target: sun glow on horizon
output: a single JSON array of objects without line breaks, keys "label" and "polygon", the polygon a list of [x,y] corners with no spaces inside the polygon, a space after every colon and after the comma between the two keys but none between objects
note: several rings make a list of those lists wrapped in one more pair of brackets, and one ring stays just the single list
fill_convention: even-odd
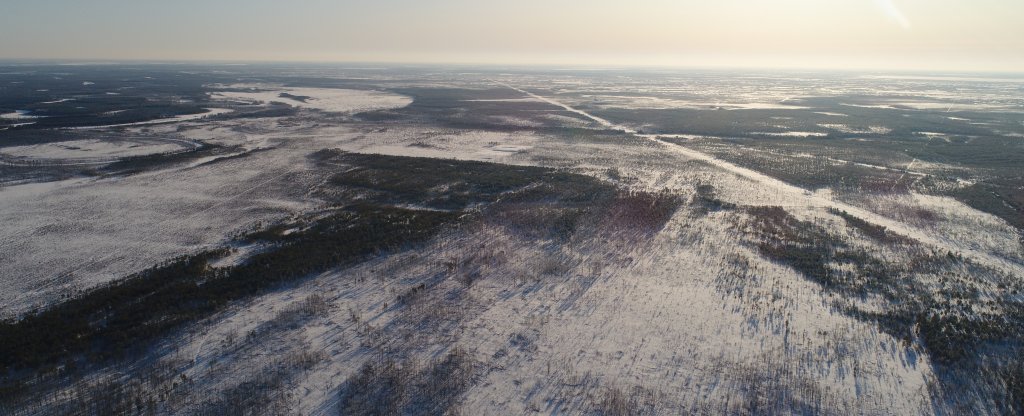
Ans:
[{"label": "sun glow on horizon", "polygon": [[286,3],[263,0],[223,0],[214,3],[184,0],[171,4],[122,0],[74,1],[44,0],[8,4],[0,18],[0,58],[25,58],[262,61],[372,61],[376,62],[658,66],[816,67],[845,68],[1024,71],[1024,2],[1005,0],[780,0],[770,1],[725,0],[714,2],[667,0],[639,0],[631,1],[525,0],[511,4],[463,0],[383,0],[379,2],[310,0]]}]

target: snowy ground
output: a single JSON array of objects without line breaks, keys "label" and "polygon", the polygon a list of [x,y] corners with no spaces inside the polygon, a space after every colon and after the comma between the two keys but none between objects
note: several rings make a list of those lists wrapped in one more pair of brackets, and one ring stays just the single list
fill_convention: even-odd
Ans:
[{"label": "snowy ground", "polygon": [[175,123],[194,120],[198,120],[219,115],[234,112],[230,109],[218,108],[211,108],[202,113],[183,115],[140,122],[106,125],[79,127],[73,127],[72,130],[93,130],[120,127],[127,127],[144,126],[162,124]]},{"label": "snowy ground", "polygon": [[[213,98],[229,101],[256,103],[265,103],[280,102],[295,107],[317,109],[327,112],[344,113],[356,113],[380,109],[404,107],[412,102],[410,98],[390,93],[371,91],[340,89],[308,88],[288,88],[270,85],[246,85],[224,86],[228,88],[253,90],[248,92],[230,91],[224,91],[213,94]],[[299,100],[294,97],[309,97],[303,100]],[[291,95],[293,97],[281,96],[282,93]]]},{"label": "snowy ground", "polygon": [[115,140],[95,139],[77,140],[42,144],[38,145],[16,146],[0,148],[0,154],[16,158],[29,159],[62,159],[66,160],[87,159],[114,159],[126,157],[178,152],[196,147],[193,143],[183,140],[155,140],[143,138],[138,140]]},{"label": "snowy ground", "polygon": [[[247,157],[224,160],[211,164],[192,164],[126,177],[72,180],[50,183],[18,185],[0,189],[0,222],[4,223],[0,236],[1,312],[5,316],[16,315],[46,304],[63,294],[86,288],[138,271],[159,261],[219,243],[258,222],[268,223],[316,207],[317,201],[306,198],[306,194],[320,179],[307,162],[307,155],[359,131],[349,128],[335,128],[319,138],[314,134],[295,141],[294,132],[278,134],[275,121],[247,121],[247,127],[262,129],[261,134],[243,134],[219,123],[200,122],[184,126],[195,131],[194,138],[221,145],[238,145],[254,149],[272,147],[274,151],[256,152]],[[155,139],[141,149],[128,143],[93,140],[4,148],[2,154],[18,157],[5,160],[15,164],[31,157],[34,162],[75,163],[75,158],[94,157],[92,152],[101,152],[103,158],[156,153],[192,143],[159,139],[177,133],[182,123],[165,125],[147,125]],[[372,106],[382,108],[402,101],[382,94],[382,101]],[[358,106],[372,105],[369,98],[361,96]]]},{"label": "snowy ground", "polygon": [[[285,356],[313,350],[326,353],[319,363],[286,385],[297,411],[304,414],[335,414],[339,387],[361,367],[383,351],[427,361],[456,345],[469,350],[478,372],[476,383],[464,393],[460,409],[467,414],[536,414],[585,413],[597,410],[610,389],[652,404],[657,413],[745,413],[757,408],[779,411],[825,408],[856,412],[914,414],[930,412],[926,383],[930,376],[927,359],[871,326],[831,311],[829,297],[795,273],[765,261],[736,244],[720,244],[735,238],[718,218],[697,219],[684,212],[677,215],[661,233],[646,241],[587,242],[552,253],[492,225],[454,234],[423,250],[394,256],[342,272],[324,274],[299,288],[254,301],[223,315],[177,351],[189,359],[185,371],[192,395],[179,410],[186,413],[205,404],[206,392],[236,386],[239,374],[250,374],[268,361],[262,350]],[[426,296],[411,307],[395,307],[395,295],[444,273],[440,260],[468,261],[463,268],[483,267],[484,276],[471,287],[464,287],[455,272],[430,285]],[[331,312],[290,325],[275,323],[314,293],[325,296]],[[737,257],[754,262],[741,288],[725,283]],[[239,346],[268,326],[275,330],[254,350]],[[553,260],[561,265],[557,275],[542,273]],[[760,396],[738,394],[750,388],[760,389]]]},{"label": "snowy ground", "polygon": [[[465,350],[473,373],[452,409],[467,414],[576,414],[609,411],[615,396],[651,414],[929,414],[939,412],[932,396],[933,364],[918,344],[908,344],[834,307],[840,301],[870,309],[873,298],[843,299],[791,269],[760,256],[744,233],[744,214],[721,211],[703,213],[687,204],[653,235],[594,234],[568,242],[535,241],[486,216],[452,228],[422,247],[392,253],[352,267],[324,273],[285,289],[239,303],[170,339],[147,361],[150,368],[173,368],[169,376],[149,377],[150,388],[161,393],[161,411],[179,414],[215,413],[233,397],[252,393],[271,396],[267,414],[283,408],[302,414],[338,414],[342,390],[365,364],[392,357],[407,369],[429,368],[452,350]],[[551,104],[551,117],[581,127],[580,120],[553,113],[569,111],[599,123],[606,140],[573,140],[536,130],[488,131],[418,124],[322,123],[319,112],[354,113],[407,106],[411,98],[377,91],[283,87],[261,84],[224,86],[215,99],[263,105],[278,101],[301,110],[295,117],[191,122],[151,126],[150,135],[177,133],[197,142],[241,147],[243,157],[202,160],[130,176],[20,185],[0,189],[0,312],[15,316],[58,299],[62,294],[108,282],[173,256],[224,244],[232,234],[322,208],[316,196],[331,174],[308,160],[310,153],[327,148],[363,153],[484,161],[561,168],[603,179],[624,190],[671,193],[690,199],[699,185],[712,185],[721,201],[742,206],[779,205],[801,220],[828,225],[841,224],[828,210],[839,209],[916,241],[922,250],[954,251],[988,267],[1022,277],[1024,256],[1017,231],[1003,221],[949,198],[909,194],[880,198],[835,197],[827,190],[810,192],[752,170],[597,117],[568,103],[508,84],[523,96],[502,102]],[[0,149],[10,157],[72,159],[93,152],[116,157],[168,152],[178,144],[152,142],[144,146],[90,140]],[[872,248],[896,263],[909,262],[911,253],[880,247],[853,232],[842,233],[853,244]],[[738,106],[785,106],[786,91],[756,96]],[[646,98],[601,95],[604,105],[637,105]],[[395,298],[422,284],[425,290],[413,303],[399,305]],[[234,264],[262,247],[244,247],[222,264]],[[933,212],[940,220],[926,221],[907,213]],[[101,372],[96,379],[123,377],[118,369]],[[251,390],[261,382],[273,388]]]}]

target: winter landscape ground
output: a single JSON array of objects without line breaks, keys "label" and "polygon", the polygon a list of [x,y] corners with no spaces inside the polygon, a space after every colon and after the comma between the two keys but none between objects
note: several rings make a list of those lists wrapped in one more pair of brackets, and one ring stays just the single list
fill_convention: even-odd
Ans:
[{"label": "winter landscape ground", "polygon": [[1014,75],[529,69],[403,66],[134,64],[86,65],[1,64],[0,86],[0,415],[97,414],[465,414],[715,414],[1024,414],[1024,77]]}]

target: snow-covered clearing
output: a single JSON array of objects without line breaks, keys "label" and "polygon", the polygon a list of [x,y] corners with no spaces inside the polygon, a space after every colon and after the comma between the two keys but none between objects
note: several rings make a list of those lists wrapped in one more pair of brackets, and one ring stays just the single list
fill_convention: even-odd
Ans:
[{"label": "snow-covered clearing", "polygon": [[[249,89],[254,90],[245,92],[233,91],[224,91],[213,94],[213,98],[218,99],[255,103],[266,103],[279,102],[295,107],[315,109],[327,112],[346,113],[356,113],[382,109],[403,107],[413,102],[411,98],[388,92],[324,88],[291,88],[269,85],[237,85],[224,87],[236,89]],[[293,97],[309,97],[302,100]],[[282,96],[283,93],[293,96]]]},{"label": "snow-covered clearing", "polygon": [[139,122],[118,124],[94,126],[76,127],[68,128],[74,130],[93,130],[120,127],[146,126],[159,124],[174,123],[188,121],[200,120],[205,118],[233,112],[235,110],[222,108],[209,108],[203,113],[185,115],[181,115],[172,117]]},{"label": "snow-covered clearing", "polygon": [[829,133],[813,132],[789,131],[791,132],[757,132],[751,133],[757,135],[771,136],[782,137],[797,137],[801,138],[822,137],[827,137]]},{"label": "snow-covered clearing", "polygon": [[41,117],[30,115],[30,111],[26,110],[18,110],[12,113],[8,113],[0,114],[0,119],[9,120],[29,120],[39,118]]},{"label": "snow-covered clearing", "polygon": [[[310,153],[359,136],[360,130],[343,127],[331,128],[319,135],[302,136],[300,126],[282,134],[273,119],[228,123],[227,126],[245,126],[263,133],[241,133],[218,122],[202,122],[207,113],[188,118],[197,122],[187,136],[215,144],[274,149],[208,164],[192,164],[129,176],[9,186],[0,189],[0,277],[0,316],[18,315],[39,306],[45,306],[59,296],[122,277],[172,257],[222,243],[226,238],[259,222],[268,223],[316,208],[319,202],[308,198],[307,192],[323,179],[323,173],[314,170],[307,157]],[[150,153],[153,149],[142,149],[105,140],[85,140],[68,146],[68,142],[2,149],[5,155],[32,158],[34,164],[110,163],[111,158]],[[150,127],[148,143],[162,150],[194,144],[191,140],[158,139],[179,134],[177,125],[167,125],[166,120],[129,125]],[[385,108],[405,102],[389,95],[356,95],[349,111],[370,108]],[[103,160],[91,161],[82,154],[103,151]],[[5,161],[16,165],[20,158],[9,158]],[[496,156],[507,152],[493,151]]]},{"label": "snow-covered clearing", "polygon": [[113,159],[124,157],[176,152],[195,148],[197,144],[184,140],[177,139],[158,140],[142,138],[135,140],[130,139],[118,140],[90,139],[48,143],[36,145],[16,146],[0,148],[0,155],[18,158],[35,159],[61,159],[68,160],[102,158],[107,159]]},{"label": "snow-covered clearing", "polygon": [[584,95],[583,98],[591,99],[600,108],[656,109],[706,109],[729,110],[754,110],[761,109],[790,110],[807,109],[807,107],[782,103],[760,102],[726,102],[704,101],[677,99],[649,96],[627,96],[601,94],[597,95]]},{"label": "snow-covered clearing", "polygon": [[258,221],[273,221],[312,207],[315,202],[304,200],[279,179],[292,174],[294,183],[304,183],[305,154],[264,154],[181,171],[162,171],[158,174],[93,180],[76,180],[37,185],[10,186],[0,190],[0,219],[4,224],[0,238],[0,272],[5,289],[0,295],[4,315],[23,313],[35,306],[44,305],[62,293],[69,293],[133,273],[160,261],[216,243]]},{"label": "snow-covered clearing", "polygon": [[351,140],[339,140],[336,144],[337,148],[353,152],[391,155],[398,156],[427,157],[464,160],[497,161],[504,163],[514,163],[522,158],[544,138],[535,134],[517,132],[513,133],[466,130],[450,130],[407,128],[398,127],[379,131],[372,131]]}]

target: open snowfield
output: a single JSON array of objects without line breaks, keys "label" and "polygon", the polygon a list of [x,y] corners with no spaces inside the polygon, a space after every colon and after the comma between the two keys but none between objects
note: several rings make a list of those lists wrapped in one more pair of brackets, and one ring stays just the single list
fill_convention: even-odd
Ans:
[{"label": "open snowfield", "polygon": [[147,121],[141,122],[127,123],[106,125],[83,127],[78,127],[74,129],[89,130],[122,127],[130,127],[182,122],[185,121],[198,120],[223,114],[231,113],[234,110],[219,108],[209,108],[204,112],[195,114],[183,115]]},{"label": "open snowfield", "polygon": [[11,186],[3,190],[2,215],[4,223],[0,264],[6,289],[1,296],[5,314],[22,313],[33,307],[47,304],[59,294],[86,288],[138,271],[158,261],[223,241],[225,237],[258,222],[283,218],[298,210],[311,207],[309,201],[301,201],[301,193],[288,198],[282,183],[287,176],[301,177],[302,158],[275,157],[250,160],[123,179],[75,180],[54,183]]},{"label": "open snowfield", "polygon": [[[0,295],[1,313],[8,317],[48,304],[61,294],[89,288],[143,269],[159,261],[219,243],[258,222],[270,222],[314,208],[318,203],[304,196],[320,180],[305,161],[308,154],[356,132],[345,128],[331,130],[328,140],[291,140],[288,133],[276,134],[274,123],[252,123],[265,133],[249,135],[222,129],[218,123],[191,124],[197,138],[209,137],[212,144],[275,148],[269,152],[258,152],[249,157],[208,164],[193,164],[124,178],[76,179],[53,183],[18,185],[0,189],[0,216],[5,225],[0,233],[0,282],[6,289]],[[0,155],[12,156],[9,163],[23,163],[30,158],[35,163],[73,164],[99,158],[98,163],[109,163],[113,158],[179,151],[192,142],[159,138],[160,134],[170,135],[178,129],[177,123],[152,132],[156,139],[132,141],[106,141],[101,139],[1,148]],[[401,101],[381,94],[382,101],[375,104],[365,96],[358,97],[358,106],[371,105],[380,109]]]},{"label": "open snowfield", "polygon": [[775,109],[806,109],[806,107],[777,102],[731,102],[697,101],[664,98],[660,97],[630,96],[600,95],[583,95],[582,98],[590,99],[596,106],[604,108],[653,109],[701,109],[734,110]]},{"label": "open snowfield", "polygon": [[35,145],[7,147],[0,149],[0,154],[17,158],[46,159],[70,159],[115,158],[177,152],[192,148],[191,143],[184,141],[177,141],[136,140],[112,141],[100,139],[88,139]]},{"label": "open snowfield", "polygon": [[[212,94],[215,99],[263,104],[277,102],[296,107],[321,110],[326,112],[345,113],[356,113],[374,110],[403,107],[412,102],[410,98],[394,94],[375,91],[317,88],[287,88],[269,85],[230,85],[225,88],[254,90],[250,92],[223,91]],[[284,96],[281,94],[288,94],[292,97]]]},{"label": "open snowfield", "polygon": [[25,110],[17,110],[17,111],[9,113],[0,114],[0,119],[9,120],[27,120],[39,118],[36,116],[29,115],[29,111]]}]

